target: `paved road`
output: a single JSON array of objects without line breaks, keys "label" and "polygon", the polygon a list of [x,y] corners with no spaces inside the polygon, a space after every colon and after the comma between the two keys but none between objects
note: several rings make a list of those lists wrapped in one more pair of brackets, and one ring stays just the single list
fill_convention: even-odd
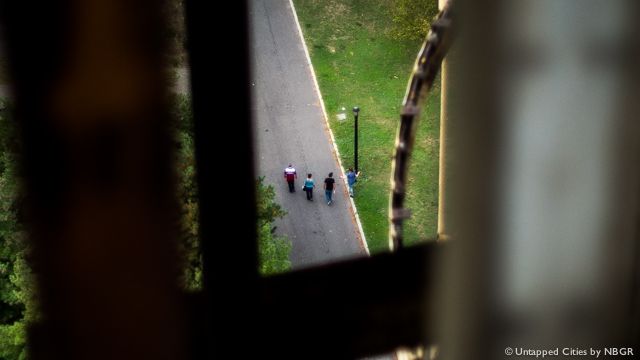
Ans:
[{"label": "paved road", "polygon": [[[251,33],[251,41],[253,68],[253,112],[256,123],[255,138],[258,144],[257,161],[258,175],[265,176],[265,183],[275,185],[277,201],[284,206],[288,214],[283,220],[277,222],[277,233],[287,235],[293,244],[291,258],[293,269],[319,264],[338,259],[365,255],[357,230],[343,182],[340,178],[341,171],[334,155],[323,113],[289,1],[283,0],[251,0],[250,5],[250,21],[253,26]],[[328,206],[324,199],[323,180],[329,172],[333,172],[338,184],[338,190],[332,205]],[[283,171],[290,161],[299,173],[295,193],[289,193],[283,178]],[[303,178],[308,172],[312,172],[317,184],[314,194],[315,202],[308,202],[301,188]]]}]

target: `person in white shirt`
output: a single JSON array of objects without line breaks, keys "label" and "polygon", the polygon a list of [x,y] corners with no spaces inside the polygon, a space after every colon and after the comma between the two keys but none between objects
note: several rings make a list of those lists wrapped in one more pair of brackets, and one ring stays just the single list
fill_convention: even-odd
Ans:
[{"label": "person in white shirt", "polygon": [[291,192],[295,192],[295,186],[294,182],[297,178],[297,174],[295,169],[290,162],[288,166],[284,171],[284,177],[288,184],[290,193]]}]

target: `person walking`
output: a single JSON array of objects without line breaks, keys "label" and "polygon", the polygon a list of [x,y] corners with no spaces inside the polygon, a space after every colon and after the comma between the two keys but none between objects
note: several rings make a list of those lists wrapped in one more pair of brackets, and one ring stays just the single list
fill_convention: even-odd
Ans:
[{"label": "person walking", "polygon": [[295,186],[294,182],[297,178],[297,174],[295,169],[290,162],[288,166],[284,171],[284,177],[288,184],[290,193],[295,192]]},{"label": "person walking", "polygon": [[349,193],[350,197],[354,198],[354,186],[357,181],[357,177],[359,176],[361,172],[355,173],[353,169],[354,168],[349,168],[347,174],[346,174]]},{"label": "person walking", "polygon": [[335,192],[335,179],[333,179],[333,174],[331,171],[326,179],[325,177],[324,184],[325,194],[328,206],[329,205],[331,205],[332,201],[332,196]]},{"label": "person walking", "polygon": [[304,183],[303,189],[306,193],[306,197],[308,201],[313,201],[313,189],[315,186],[315,182],[312,177],[312,173],[309,173]]}]

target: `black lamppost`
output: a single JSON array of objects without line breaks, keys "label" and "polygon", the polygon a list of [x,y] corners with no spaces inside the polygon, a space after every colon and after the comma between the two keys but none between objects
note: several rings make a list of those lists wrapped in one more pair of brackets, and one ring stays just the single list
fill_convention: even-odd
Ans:
[{"label": "black lamppost", "polygon": [[354,127],[354,162],[355,172],[357,175],[358,171],[358,122],[359,106],[358,108],[357,106],[353,108],[354,120],[355,118]]}]

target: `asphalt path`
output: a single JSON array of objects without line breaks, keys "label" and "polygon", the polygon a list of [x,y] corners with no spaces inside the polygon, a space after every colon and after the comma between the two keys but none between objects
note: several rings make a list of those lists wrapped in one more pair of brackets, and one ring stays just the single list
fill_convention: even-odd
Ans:
[{"label": "asphalt path", "polygon": [[[257,174],[265,177],[265,182],[274,186],[276,190],[276,201],[282,205],[288,214],[276,223],[276,233],[286,235],[292,242],[291,262],[294,269],[357,256],[365,256],[366,252],[361,241],[349,199],[324,117],[320,99],[315,88],[313,77],[290,3],[285,0],[251,0],[250,6],[252,77],[253,102],[252,106],[255,128]],[[333,172],[337,187],[332,206],[328,206],[324,198],[323,182],[329,172]],[[283,174],[284,169],[291,162],[298,172],[295,193],[289,193]],[[307,173],[312,173],[316,183],[313,202],[308,202],[301,188]]]}]

